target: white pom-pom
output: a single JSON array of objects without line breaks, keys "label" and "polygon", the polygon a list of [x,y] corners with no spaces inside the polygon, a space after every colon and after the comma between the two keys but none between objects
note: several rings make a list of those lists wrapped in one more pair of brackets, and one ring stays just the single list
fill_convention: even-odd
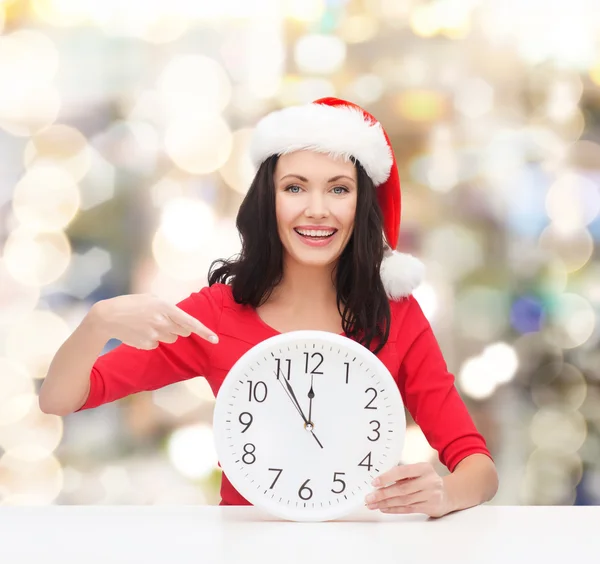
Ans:
[{"label": "white pom-pom", "polygon": [[425,269],[423,263],[412,255],[388,250],[384,255],[380,270],[380,274],[386,293],[390,299],[395,300],[408,296],[419,286],[423,279]]}]

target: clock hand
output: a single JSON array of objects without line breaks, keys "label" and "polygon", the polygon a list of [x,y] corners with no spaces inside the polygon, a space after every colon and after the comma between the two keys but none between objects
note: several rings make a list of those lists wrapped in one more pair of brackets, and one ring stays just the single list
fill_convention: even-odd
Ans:
[{"label": "clock hand", "polygon": [[311,373],[311,385],[310,389],[308,393],[309,403],[309,413],[308,418],[311,423],[312,423],[312,401],[314,397],[313,382],[313,376]]},{"label": "clock hand", "polygon": [[309,430],[321,448],[323,449],[324,447],[315,434],[313,430],[313,424],[308,420],[306,418],[301,408],[293,390],[293,389],[285,377],[284,375],[283,377],[278,379],[284,388],[288,396],[300,414],[305,423],[307,430]]}]

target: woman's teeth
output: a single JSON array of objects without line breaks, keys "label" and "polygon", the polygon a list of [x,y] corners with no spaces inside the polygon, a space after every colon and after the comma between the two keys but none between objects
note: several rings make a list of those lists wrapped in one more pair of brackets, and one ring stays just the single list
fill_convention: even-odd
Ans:
[{"label": "woman's teeth", "polygon": [[303,236],[313,238],[326,238],[334,234],[336,230],[305,230],[295,229],[297,233]]}]

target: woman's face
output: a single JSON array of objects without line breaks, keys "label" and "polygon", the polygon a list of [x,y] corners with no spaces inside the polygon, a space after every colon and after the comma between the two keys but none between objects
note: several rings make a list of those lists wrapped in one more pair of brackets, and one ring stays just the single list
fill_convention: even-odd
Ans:
[{"label": "woman's face", "polygon": [[334,158],[326,154],[305,150],[281,155],[277,162],[274,174],[278,231],[287,258],[302,264],[313,266],[327,266],[337,261],[353,232],[357,198],[357,178],[354,164],[341,158]]}]

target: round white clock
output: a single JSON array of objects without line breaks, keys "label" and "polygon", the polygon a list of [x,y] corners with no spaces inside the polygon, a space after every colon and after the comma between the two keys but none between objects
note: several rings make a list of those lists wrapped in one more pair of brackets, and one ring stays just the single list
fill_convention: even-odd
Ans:
[{"label": "round white clock", "polygon": [[234,487],[251,503],[278,517],[296,521],[323,521],[338,518],[364,505],[364,497],[372,490],[371,479],[400,462],[406,429],[404,407],[397,385],[385,365],[369,350],[349,338],[323,331],[294,331],[272,337],[253,347],[238,360],[227,375],[217,395],[213,421],[216,450],[222,469]]}]

